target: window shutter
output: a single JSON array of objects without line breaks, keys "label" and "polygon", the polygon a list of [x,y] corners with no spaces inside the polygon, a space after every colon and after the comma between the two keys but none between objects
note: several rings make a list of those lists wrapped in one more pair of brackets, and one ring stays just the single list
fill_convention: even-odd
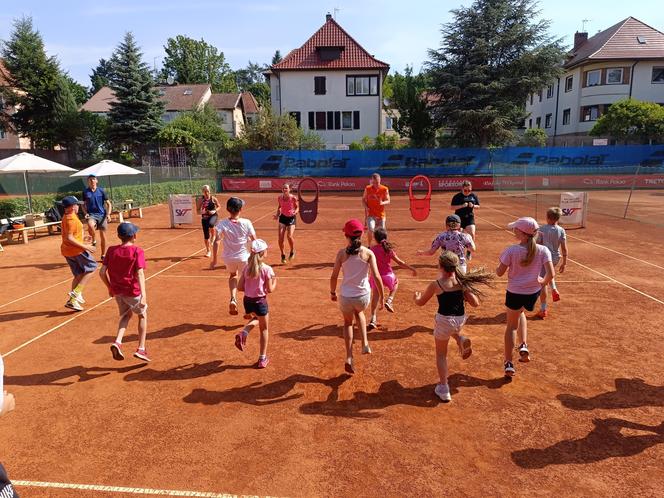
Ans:
[{"label": "window shutter", "polygon": [[360,129],[360,112],[358,111],[353,111],[353,129]]},{"label": "window shutter", "polygon": [[334,129],[338,130],[341,129],[341,113],[340,111],[336,111],[335,113],[334,111]]},{"label": "window shutter", "polygon": [[327,111],[327,129],[330,130],[334,129],[334,113],[331,111]]},{"label": "window shutter", "polygon": [[315,128],[315,115],[313,111],[310,111],[308,114],[308,126],[310,130],[314,130]]}]

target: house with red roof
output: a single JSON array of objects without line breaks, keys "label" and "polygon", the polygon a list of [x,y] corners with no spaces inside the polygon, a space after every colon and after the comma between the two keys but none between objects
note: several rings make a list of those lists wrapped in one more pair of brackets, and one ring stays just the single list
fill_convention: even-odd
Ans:
[{"label": "house with red roof", "polygon": [[595,138],[588,135],[598,118],[607,111],[611,104],[621,99],[629,98],[658,103],[664,105],[664,33],[632,17],[628,18],[589,38],[586,32],[576,32],[574,39],[574,45],[563,65],[564,74],[545,88],[530,96],[526,104],[528,115],[525,128],[543,128],[549,137],[549,144],[565,146],[593,145]]},{"label": "house with red roof", "polygon": [[389,124],[383,109],[382,83],[389,70],[389,65],[377,59],[367,51],[336,22],[328,13],[325,22],[301,47],[293,50],[277,64],[272,65],[266,74],[271,88],[271,101],[273,112],[278,115],[291,114],[302,129],[313,131],[322,137],[328,148],[338,148],[367,136],[373,138],[384,132]]}]

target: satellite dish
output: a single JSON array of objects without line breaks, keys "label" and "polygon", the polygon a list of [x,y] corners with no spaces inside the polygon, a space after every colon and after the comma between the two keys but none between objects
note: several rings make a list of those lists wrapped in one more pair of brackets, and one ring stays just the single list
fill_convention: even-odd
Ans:
[{"label": "satellite dish", "polygon": [[173,76],[171,75],[169,75],[166,80],[168,85],[173,85],[175,81]]}]

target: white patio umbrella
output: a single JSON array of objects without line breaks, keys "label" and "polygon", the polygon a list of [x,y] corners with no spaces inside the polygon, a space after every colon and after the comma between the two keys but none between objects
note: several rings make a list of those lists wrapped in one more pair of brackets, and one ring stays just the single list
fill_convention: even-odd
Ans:
[{"label": "white patio umbrella", "polygon": [[[94,175],[98,177],[103,176],[109,176],[132,175],[145,174],[144,172],[110,160],[102,160],[102,161],[89,167],[70,175],[72,177],[86,177],[90,175]],[[109,185],[111,193],[111,198],[113,197],[112,184],[110,177],[109,180]]]},{"label": "white patio umbrella", "polygon": [[74,169],[50,160],[25,152],[0,160],[0,174],[22,173],[23,174],[26,193],[28,200],[29,211],[32,212],[31,194],[28,185],[28,173],[46,173],[75,171]]}]

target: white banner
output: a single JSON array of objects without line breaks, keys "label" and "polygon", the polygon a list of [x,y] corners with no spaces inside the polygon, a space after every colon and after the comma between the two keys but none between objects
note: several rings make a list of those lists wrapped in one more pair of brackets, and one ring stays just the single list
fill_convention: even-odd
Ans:
[{"label": "white banner", "polygon": [[587,206],[586,201],[587,192],[563,192],[560,197],[560,207],[562,210],[562,216],[560,220],[561,225],[576,225],[585,226],[586,206]]},{"label": "white banner", "polygon": [[169,197],[169,207],[171,222],[171,228],[178,224],[191,224],[193,221],[194,203],[191,195],[171,194]]}]

